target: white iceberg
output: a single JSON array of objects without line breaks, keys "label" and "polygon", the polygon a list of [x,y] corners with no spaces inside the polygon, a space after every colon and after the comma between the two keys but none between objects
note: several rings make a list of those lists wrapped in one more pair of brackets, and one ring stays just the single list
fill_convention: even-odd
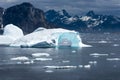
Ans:
[{"label": "white iceberg", "polygon": [[17,39],[21,38],[23,35],[23,31],[19,28],[16,26],[12,24],[8,24],[10,25],[5,26],[4,30],[3,35],[0,35],[0,45],[8,45],[12,43]]},{"label": "white iceberg", "polygon": [[77,33],[77,32],[64,29],[59,28],[57,29],[50,29],[38,28],[38,29],[31,33],[22,37],[19,39],[13,42],[10,46],[16,46],[17,48],[17,46],[21,47],[19,46],[24,47],[40,47],[38,48],[43,47],[59,47],[63,46],[78,47],[88,47],[88,45],[83,44],[79,35],[79,33]]},{"label": "white iceberg", "polygon": [[24,36],[23,31],[18,27],[12,24],[8,24],[10,25],[5,26],[3,35],[0,36],[0,45],[7,45],[17,47],[17,46],[20,47],[39,47],[37,48],[44,47],[62,47],[60,46],[65,47],[63,46],[67,47],[65,46],[70,47],[90,47],[87,45],[83,44],[78,32],[68,30],[59,28],[54,29],[50,29],[40,28],[37,29],[33,32]]}]

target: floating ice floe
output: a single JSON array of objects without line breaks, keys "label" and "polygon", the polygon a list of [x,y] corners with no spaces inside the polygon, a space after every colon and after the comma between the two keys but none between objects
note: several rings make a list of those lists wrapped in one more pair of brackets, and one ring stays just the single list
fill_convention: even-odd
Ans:
[{"label": "floating ice floe", "polygon": [[78,51],[74,50],[73,49],[72,53],[76,53]]},{"label": "floating ice floe", "polygon": [[79,69],[80,68],[90,69],[91,67],[91,65],[87,64],[89,65],[78,65]]},{"label": "floating ice floe", "polygon": [[119,44],[113,44],[114,47],[120,46]]},{"label": "floating ice floe", "polygon": [[103,41],[99,41],[98,43],[110,43],[107,41],[101,40]]},{"label": "floating ice floe", "polygon": [[29,58],[24,56],[19,57],[12,58],[9,60],[17,60],[24,61],[29,60]]},{"label": "floating ice floe", "polygon": [[17,62],[17,64],[22,64],[22,62]]},{"label": "floating ice floe", "polygon": [[44,56],[49,57],[51,55],[47,53],[33,53],[32,56],[35,57],[39,57]]},{"label": "floating ice floe", "polygon": [[89,69],[91,68],[91,65],[84,65],[84,68]]},{"label": "floating ice floe", "polygon": [[101,44],[110,43],[112,42],[108,40],[104,41],[106,40],[101,40],[99,41],[96,40],[92,41],[87,41],[90,43],[100,43]]},{"label": "floating ice floe", "polygon": [[44,72],[49,73],[53,73],[53,70],[47,70]]},{"label": "floating ice floe", "polygon": [[89,64],[97,64],[97,61],[89,61]]},{"label": "floating ice floe", "polygon": [[44,66],[44,68],[51,69],[76,69],[78,67],[76,66]]},{"label": "floating ice floe", "polygon": [[92,54],[89,55],[95,57],[104,56],[109,56],[109,54],[105,54],[94,53]]},{"label": "floating ice floe", "polygon": [[82,65],[78,65],[79,68],[83,68],[85,66]]},{"label": "floating ice floe", "polygon": [[33,64],[35,62],[32,60],[17,60],[16,64]]},{"label": "floating ice floe", "polygon": [[26,61],[22,64],[33,64],[35,62],[32,60],[30,61]]},{"label": "floating ice floe", "polygon": [[50,61],[54,59],[50,58],[36,58],[33,60],[42,61]]},{"label": "floating ice floe", "polygon": [[65,63],[69,63],[71,61],[67,60],[65,60],[61,62]]},{"label": "floating ice floe", "polygon": [[108,61],[120,61],[120,58],[107,58]]}]

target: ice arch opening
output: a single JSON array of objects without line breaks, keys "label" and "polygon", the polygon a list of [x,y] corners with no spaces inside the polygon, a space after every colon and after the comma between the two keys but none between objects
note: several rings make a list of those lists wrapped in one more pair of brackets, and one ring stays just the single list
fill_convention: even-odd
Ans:
[{"label": "ice arch opening", "polygon": [[58,38],[58,42],[57,43],[58,47],[66,46],[67,47],[80,47],[81,39],[79,38],[79,34],[77,33],[69,32],[65,32],[61,34]]}]

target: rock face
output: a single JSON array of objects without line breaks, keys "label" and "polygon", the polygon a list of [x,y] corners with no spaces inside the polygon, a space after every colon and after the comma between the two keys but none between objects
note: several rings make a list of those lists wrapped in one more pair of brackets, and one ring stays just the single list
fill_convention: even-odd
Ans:
[{"label": "rock face", "polygon": [[7,9],[6,10],[3,16],[3,24],[4,26],[8,24],[13,24],[19,27],[23,30],[24,33],[29,33],[33,31],[39,27],[43,27],[47,28],[47,24],[45,19],[44,12],[41,10],[36,8],[32,5],[29,3],[22,3],[22,4],[11,7]]},{"label": "rock face", "polygon": [[4,10],[4,9],[0,7],[0,28],[2,24],[2,18]]}]

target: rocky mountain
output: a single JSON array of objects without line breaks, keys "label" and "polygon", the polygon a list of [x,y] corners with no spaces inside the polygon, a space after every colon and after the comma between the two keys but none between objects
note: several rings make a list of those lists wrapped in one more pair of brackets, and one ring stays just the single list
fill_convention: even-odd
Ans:
[{"label": "rocky mountain", "polygon": [[81,30],[85,30],[86,28],[86,24],[81,20],[80,20],[78,16],[73,16],[69,15],[69,14],[66,10],[58,11],[52,10],[50,10],[45,13],[46,19],[48,22],[54,24],[58,26],[56,27],[60,27],[71,30],[78,30],[76,31]]},{"label": "rocky mountain", "polygon": [[1,6],[0,9],[0,28],[2,25],[2,18],[4,11],[4,10]]},{"label": "rocky mountain", "polygon": [[90,18],[86,21],[86,23],[88,26],[88,28],[91,28],[96,31],[119,31],[120,29],[120,18],[115,16],[109,15],[100,15],[96,14],[92,11],[91,11],[87,13],[86,16],[86,17]]},{"label": "rocky mountain", "polygon": [[0,8],[0,34],[4,33],[3,32],[2,28],[3,26],[2,25],[3,21],[2,17],[4,12],[4,10],[1,6]]},{"label": "rocky mountain", "polygon": [[93,11],[89,11],[88,13],[83,16],[75,15],[71,15],[65,10],[64,9],[60,11],[50,10],[44,12],[40,9],[34,7],[32,4],[26,2],[21,4],[13,6],[4,10],[3,8],[0,8],[0,27],[3,23],[3,26],[6,26],[8,24],[13,24],[17,26],[22,29],[25,34],[27,33],[31,33],[32,32],[39,27],[50,28],[62,28],[71,30],[75,30],[79,32],[92,32],[97,31],[95,32],[102,31],[120,31],[120,18],[115,16],[107,15],[103,15],[97,14]]},{"label": "rocky mountain", "polygon": [[52,10],[50,10],[45,13],[47,21],[51,23],[55,24],[59,26],[63,26],[61,27],[64,28],[72,30],[76,30],[80,32],[86,32],[101,31],[119,31],[120,29],[120,18],[118,17],[113,16],[109,15],[99,15],[94,13],[94,11],[89,11],[86,15],[82,16],[73,16],[69,15],[69,14],[66,10],[58,11]]},{"label": "rocky mountain", "polygon": [[43,27],[48,28],[47,23],[45,19],[45,16],[43,11],[34,7],[32,4],[28,3],[22,3],[22,4],[14,6],[11,7],[6,9],[3,16],[3,24],[4,26],[8,24],[13,24],[21,28],[24,32],[25,33],[29,33],[33,31],[39,27]]}]

